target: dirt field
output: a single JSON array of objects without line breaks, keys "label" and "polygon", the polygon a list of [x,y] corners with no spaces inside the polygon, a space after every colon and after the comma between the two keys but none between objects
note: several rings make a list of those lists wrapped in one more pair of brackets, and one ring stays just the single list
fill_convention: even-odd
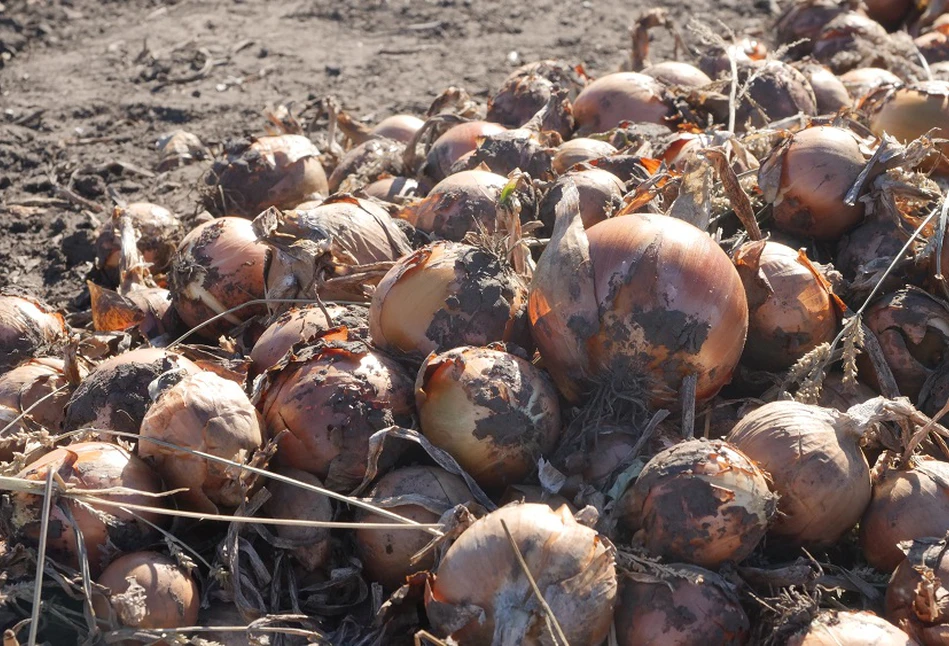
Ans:
[{"label": "dirt field", "polygon": [[[346,110],[370,123],[395,112],[423,113],[438,92],[454,83],[483,101],[516,64],[555,56],[583,64],[592,76],[615,70],[628,55],[627,27],[645,5],[627,0],[336,0],[182,0],[178,3],[142,0],[13,0],[0,5],[0,288],[15,286],[29,290],[70,311],[86,309],[89,300],[84,281],[92,268],[94,229],[115,200],[157,202],[187,217],[197,210],[196,182],[207,167],[207,162],[158,173],[155,141],[164,133],[183,127],[213,147],[228,138],[261,133],[266,122],[260,111],[272,104],[302,105],[328,94],[336,96]],[[756,34],[771,21],[771,4],[746,0],[677,0],[666,5],[682,26],[693,16],[712,24],[717,19],[736,29]],[[659,32],[653,49],[658,57],[671,52],[671,37]]]}]

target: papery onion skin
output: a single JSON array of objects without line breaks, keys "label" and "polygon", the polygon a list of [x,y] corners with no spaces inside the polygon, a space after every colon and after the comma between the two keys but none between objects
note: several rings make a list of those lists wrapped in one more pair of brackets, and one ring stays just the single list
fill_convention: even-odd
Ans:
[{"label": "papery onion skin", "polygon": [[552,160],[552,166],[555,172],[562,174],[566,172],[576,164],[615,154],[617,150],[612,144],[600,140],[579,137],[562,143],[559,147]]},{"label": "papery onion skin", "polygon": [[[334,519],[333,505],[325,494],[305,489],[293,484],[274,479],[267,482],[266,487],[271,496],[260,510],[271,518],[294,519],[328,522]],[[321,569],[331,560],[331,537],[329,528],[277,525],[268,527],[279,538],[292,544],[289,549],[296,559],[307,571],[312,572]],[[270,467],[273,473],[294,479],[308,485],[322,488],[323,484],[316,476],[301,470],[285,467]]]},{"label": "papery onion skin", "polygon": [[857,523],[870,501],[871,493],[869,466],[859,445],[861,429],[855,429],[851,423],[843,423],[841,414],[835,411],[792,401],[780,401],[766,404],[746,415],[727,436],[727,440],[750,458],[771,477],[772,489],[778,497],[778,512],[768,534],[776,543],[813,548],[824,548],[833,544]]},{"label": "papery onion skin", "polygon": [[939,540],[933,538],[914,542],[905,558],[895,570],[887,586],[885,598],[885,617],[924,646],[944,646],[949,635],[949,617],[946,613],[946,603],[949,598],[949,553],[945,539]]},{"label": "papery onion skin", "polygon": [[748,127],[761,128],[774,121],[794,116],[801,113],[810,116],[817,116],[816,97],[806,77],[788,64],[774,59],[754,60],[738,64],[739,82],[748,84],[747,97],[739,102],[736,114],[736,130],[741,131]]},{"label": "papery onion skin", "polygon": [[192,576],[179,566],[174,559],[156,552],[135,552],[118,558],[104,570],[96,583],[109,589],[110,593],[108,599],[100,594],[93,594],[92,601],[97,617],[104,620],[109,619],[109,604],[116,616],[119,626],[143,629],[175,628],[195,625],[198,618],[200,603],[199,589]]},{"label": "papery onion skin", "polygon": [[827,67],[813,62],[799,64],[798,68],[807,79],[814,92],[819,114],[832,114],[842,109],[853,105],[853,99],[844,83]]},{"label": "papery onion skin", "polygon": [[636,72],[617,72],[602,77],[587,85],[574,102],[574,117],[581,135],[604,132],[616,127],[623,121],[653,123],[666,125],[673,113],[664,100],[664,86],[652,77]]},{"label": "papery onion skin", "polygon": [[[213,317],[246,302],[264,297],[264,266],[267,247],[258,241],[251,222],[242,218],[224,217],[199,225],[183,239],[175,255],[168,276],[173,306],[183,322],[192,328],[207,321]],[[241,308],[200,329],[197,334],[212,341],[249,318],[267,310],[262,304]]]},{"label": "papery onion skin", "polygon": [[483,170],[467,170],[450,175],[434,186],[425,198],[401,211],[398,215],[420,230],[444,239],[460,242],[466,234],[482,227],[488,231],[495,231],[498,209],[498,202],[501,192],[508,182],[507,177]]},{"label": "papery onion skin", "polygon": [[749,642],[750,623],[737,597],[727,582],[715,573],[695,566],[676,564],[662,567],[668,574],[661,577],[638,573],[629,573],[623,582],[615,613],[617,640],[618,646],[646,646],[662,644],[674,644],[678,646],[740,646]]},{"label": "papery onion skin", "polygon": [[891,623],[869,612],[850,612],[824,611],[814,619],[806,630],[792,636],[787,642],[788,646],[920,646],[917,642]]},{"label": "papery onion skin", "polygon": [[[455,506],[469,502],[472,497],[463,479],[440,468],[427,466],[409,466],[390,471],[378,480],[367,497],[388,511],[422,524],[437,523],[444,512]],[[404,584],[407,576],[414,572],[430,569],[435,561],[433,552],[413,565],[411,558],[429,543],[433,536],[422,530],[357,528],[354,533],[358,556],[363,564],[363,571],[370,581],[381,583],[386,590],[394,590]],[[353,520],[362,523],[392,523],[391,519],[360,509]]]},{"label": "papery onion skin", "polygon": [[485,250],[452,242],[435,242],[399,260],[383,279],[374,293],[369,314],[370,333],[374,343],[383,350],[414,356],[419,360],[431,353],[465,345],[486,345],[493,342],[512,342],[526,348],[530,345],[527,317],[527,287],[508,264]]},{"label": "papery onion skin", "polygon": [[334,194],[344,188],[346,192],[352,192],[385,175],[401,174],[404,169],[402,158],[405,146],[401,142],[377,136],[369,139],[348,151],[340,160],[328,179],[329,193]]},{"label": "papery onion skin", "polygon": [[95,244],[96,250],[96,267],[106,275],[113,285],[117,285],[120,279],[119,273],[120,255],[120,236],[116,226],[118,222],[117,217],[128,216],[139,236],[136,245],[144,261],[150,263],[150,271],[154,274],[164,273],[170,262],[182,234],[182,226],[180,220],[169,210],[159,205],[146,202],[133,202],[124,207],[119,207],[116,214],[99,227]]},{"label": "papery onion skin", "polygon": [[423,120],[413,115],[403,114],[397,114],[385,118],[372,128],[371,134],[378,137],[384,137],[405,143],[409,143],[416,133],[424,124]]},{"label": "papery onion skin", "polygon": [[48,305],[29,296],[10,293],[0,293],[0,372],[4,372],[33,357],[43,355],[54,349],[64,341],[67,331],[65,319]]},{"label": "papery onion skin", "polygon": [[411,198],[419,197],[419,183],[414,179],[403,177],[387,177],[373,182],[362,188],[362,194],[368,197],[395,204],[400,204]]},{"label": "papery onion skin", "polygon": [[858,100],[876,88],[882,85],[892,85],[902,83],[902,79],[891,71],[882,68],[872,67],[861,67],[849,71],[838,76],[853,97]]},{"label": "papery onion skin", "polygon": [[621,521],[635,531],[639,530],[647,550],[656,555],[713,569],[728,561],[739,562],[749,556],[764,536],[775,510],[775,497],[769,490],[767,477],[748,457],[723,441],[690,440],[676,445],[654,456],[646,465],[637,479],[618,501],[615,512]]},{"label": "papery onion skin", "polygon": [[451,172],[451,167],[465,155],[474,151],[483,137],[503,132],[507,129],[502,125],[485,121],[472,121],[451,127],[435,141],[429,151],[421,172],[423,176],[436,183],[446,178]]},{"label": "papery onion skin", "polygon": [[[164,491],[160,478],[145,462],[119,446],[103,442],[85,442],[55,449],[25,467],[16,477],[37,482],[44,482],[49,469],[54,469],[67,484],[90,490],[123,487],[143,493],[129,494],[100,494],[102,500],[161,508],[166,507],[165,498],[152,496]],[[109,561],[116,556],[116,547],[121,551],[140,549],[151,543],[159,535],[150,525],[165,526],[167,517],[157,512],[137,511],[133,512],[89,502],[66,500],[61,503],[69,508],[75,522],[81,529],[92,575],[96,576]],[[50,512],[50,530],[47,542],[48,555],[78,570],[80,557],[73,523],[58,505],[52,505]],[[35,545],[39,539],[41,523],[42,495],[23,493],[11,494],[11,522],[16,534]]]},{"label": "papery onion skin", "polygon": [[[499,89],[488,99],[486,120],[499,123],[510,128],[519,128],[529,122],[534,115],[548,104],[558,84],[548,76],[560,81],[559,85],[565,89],[570,86],[565,81],[565,71],[556,69],[556,61],[544,61],[525,65],[511,73],[502,83]],[[545,129],[559,133],[564,138],[568,138],[573,131],[574,123],[570,104],[568,99],[560,108],[553,120],[547,122]],[[553,118],[555,114],[548,114],[548,118]]]},{"label": "papery onion skin", "polygon": [[[578,523],[564,506],[555,511],[545,504],[508,505],[476,521],[448,549],[426,591],[426,613],[437,635],[449,634],[461,644],[497,643],[536,646],[547,643],[544,615],[513,555],[512,548],[501,523],[506,524],[539,588],[571,646],[597,646],[610,632],[617,585],[612,546],[593,530]],[[484,609],[483,621],[465,614],[472,606]]]},{"label": "papery onion skin", "polygon": [[561,432],[560,408],[556,389],[543,372],[524,359],[496,349],[464,346],[438,354],[430,354],[419,371],[415,386],[415,396],[422,432],[434,445],[447,451],[482,487],[497,488],[520,482],[536,468],[537,460],[553,451]]}]

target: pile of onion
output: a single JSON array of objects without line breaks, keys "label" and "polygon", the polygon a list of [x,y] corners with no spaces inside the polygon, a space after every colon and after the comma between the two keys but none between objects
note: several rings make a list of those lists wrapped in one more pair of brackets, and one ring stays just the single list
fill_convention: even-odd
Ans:
[{"label": "pile of onion", "polygon": [[[333,520],[334,516],[333,506],[327,496],[277,479],[268,480],[266,487],[271,496],[262,508],[262,512],[274,518],[328,522]],[[329,529],[323,527],[305,526],[275,525],[271,529],[276,536],[276,545],[288,549],[307,572],[321,569],[330,560],[332,543]],[[323,484],[315,475],[297,469],[284,467],[270,467],[270,471],[278,475],[290,478],[311,486],[322,488]]]},{"label": "pile of onion", "polygon": [[29,296],[9,293],[0,293],[0,372],[6,371],[31,358],[44,355],[58,346],[65,338],[67,331],[65,319],[46,304]]},{"label": "pile of onion", "polygon": [[620,497],[615,512],[620,521],[638,533],[634,540],[641,540],[651,553],[676,561],[682,561],[713,569],[728,561],[739,562],[749,556],[764,536],[775,511],[775,496],[769,491],[767,475],[745,455],[724,441],[691,440],[677,444],[659,453],[648,462],[633,485]]},{"label": "pile of onion", "polygon": [[556,389],[543,372],[524,359],[496,349],[465,346],[429,356],[420,369],[415,386],[415,396],[422,432],[432,443],[448,452],[482,487],[497,488],[520,482],[536,468],[538,458],[550,454],[562,432],[560,410]]},{"label": "pile of onion", "polygon": [[426,613],[437,635],[449,636],[461,643],[538,644],[546,642],[545,614],[516,558],[505,528],[509,531],[540,591],[571,646],[597,646],[609,635],[617,587],[612,545],[594,530],[578,523],[565,506],[555,511],[545,504],[509,504],[476,521],[449,548],[427,586],[425,598]]},{"label": "pile of onion", "polygon": [[482,230],[495,231],[498,212],[498,202],[502,191],[508,182],[507,177],[483,170],[467,170],[450,175],[433,187],[425,198],[400,210],[399,216],[420,230],[448,240],[461,241],[468,232]]},{"label": "pile of onion", "polygon": [[373,343],[384,350],[408,354],[421,359],[429,353],[466,345],[486,345],[493,342],[513,342],[525,347],[530,346],[527,325],[527,288],[508,262],[483,249],[453,242],[436,242],[400,259],[381,281],[373,295],[368,318]]},{"label": "pile of onion", "polygon": [[885,614],[888,620],[901,628],[924,646],[940,646],[946,643],[946,638],[949,633],[949,616],[946,603],[949,598],[949,547],[945,538],[939,539],[932,538],[912,542],[906,557],[895,570],[887,587],[885,601]]}]

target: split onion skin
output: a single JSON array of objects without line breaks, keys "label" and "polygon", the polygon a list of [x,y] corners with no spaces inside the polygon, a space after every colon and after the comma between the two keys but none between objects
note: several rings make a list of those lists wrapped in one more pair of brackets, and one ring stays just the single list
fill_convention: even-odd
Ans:
[{"label": "split onion skin", "polygon": [[[451,634],[460,644],[519,644],[537,646],[547,643],[544,615],[515,557],[502,523],[506,524],[541,592],[572,646],[597,646],[609,635],[617,587],[612,547],[592,529],[579,524],[564,506],[555,511],[545,504],[510,504],[476,521],[449,547],[427,587],[425,598],[426,613],[437,635]],[[471,616],[472,607],[483,610],[483,622]]]},{"label": "split onion skin", "polygon": [[64,341],[68,330],[64,318],[43,302],[28,296],[8,293],[0,293],[0,373],[10,370],[17,365],[34,357],[46,354]]},{"label": "split onion skin", "polygon": [[557,391],[543,372],[524,359],[496,349],[468,346],[430,355],[422,365],[415,384],[415,396],[422,432],[434,445],[447,451],[484,488],[495,489],[520,482],[536,468],[537,460],[553,451],[561,431],[561,418]]},{"label": "split onion skin", "polygon": [[638,72],[618,72],[601,77],[587,85],[578,96],[573,105],[574,115],[580,136],[605,132],[617,127],[624,121],[639,123],[652,123],[666,125],[672,116],[672,111],[664,101],[664,86],[654,78]]},{"label": "split onion skin", "polygon": [[917,642],[891,623],[869,612],[849,612],[824,611],[814,619],[806,630],[791,637],[787,642],[788,646],[920,646]]}]

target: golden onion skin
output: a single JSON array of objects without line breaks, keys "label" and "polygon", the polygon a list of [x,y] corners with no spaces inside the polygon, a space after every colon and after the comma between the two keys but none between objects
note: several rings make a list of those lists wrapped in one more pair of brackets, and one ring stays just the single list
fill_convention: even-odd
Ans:
[{"label": "golden onion skin", "polygon": [[621,521],[635,531],[651,553],[675,561],[683,561],[714,570],[727,561],[738,562],[749,556],[764,536],[775,511],[775,497],[769,490],[766,475],[747,457],[724,441],[689,440],[658,453],[648,462],[635,482],[618,501],[615,512]]},{"label": "golden onion skin", "polygon": [[452,166],[467,154],[472,153],[484,137],[506,131],[505,127],[499,124],[485,121],[473,121],[453,126],[435,140],[431,147],[421,170],[422,175],[435,183],[440,182],[451,174]]},{"label": "golden onion skin", "polygon": [[702,87],[712,83],[712,79],[701,70],[693,65],[679,61],[664,61],[644,68],[641,73],[654,78],[667,86],[690,89]]},{"label": "golden onion skin", "polygon": [[0,293],[0,373],[10,370],[19,364],[37,356],[42,356],[55,349],[66,339],[68,329],[64,318],[48,305],[30,296],[10,293]]},{"label": "golden onion skin", "polygon": [[400,210],[399,216],[420,230],[443,239],[459,242],[470,232],[483,228],[490,232],[495,230],[498,211],[498,202],[501,192],[508,182],[507,177],[483,170],[466,170],[450,175],[433,187],[425,198]]},{"label": "golden onion skin", "polygon": [[424,124],[423,120],[413,115],[403,114],[397,114],[385,118],[370,130],[373,136],[387,138],[407,144],[412,140],[416,133]]},{"label": "golden onion skin", "polygon": [[769,531],[769,535],[775,543],[823,549],[833,544],[857,523],[870,502],[871,490],[869,466],[859,444],[861,429],[856,429],[836,411],[791,401],[780,401],[766,404],[743,417],[727,436],[728,441],[751,459],[771,477],[772,489],[778,497],[778,513]]},{"label": "golden onion skin", "polygon": [[805,630],[792,636],[787,642],[788,646],[919,646],[918,642],[889,622],[869,612],[832,611],[826,610],[816,616]]},{"label": "golden onion skin", "polygon": [[[75,388],[66,380],[64,360],[52,358],[31,359],[11,370],[0,375],[0,410],[9,411],[9,419],[0,420],[0,428],[4,427],[15,417],[29,409],[29,413],[8,430],[0,434],[0,463],[12,460],[14,451],[22,451],[24,442],[14,436],[29,429],[42,428],[53,434],[62,432],[65,419],[64,407]],[[85,378],[85,370],[80,370],[80,376]]]},{"label": "golden onion skin", "polygon": [[[449,547],[427,587],[425,598],[426,613],[437,635],[449,635],[462,644],[514,644],[536,646],[549,643],[543,613],[514,555],[501,521],[507,526],[539,588],[571,646],[597,646],[609,635],[617,584],[612,546],[594,530],[579,524],[565,506],[556,511],[544,504],[509,504],[476,521]],[[483,621],[479,621],[471,610],[483,610]]]},{"label": "golden onion skin", "polygon": [[949,617],[946,612],[949,595],[949,553],[945,539],[931,538],[913,542],[906,557],[895,570],[887,586],[885,598],[885,616],[889,621],[898,626],[924,646],[944,646],[949,635]]},{"label": "golden onion skin", "polygon": [[665,102],[664,86],[654,78],[637,72],[617,72],[602,77],[588,84],[578,96],[573,105],[574,116],[580,135],[605,132],[619,126],[621,122],[650,123],[666,125],[673,112]]},{"label": "golden onion skin", "polygon": [[580,204],[580,212],[584,227],[588,228],[610,217],[621,207],[626,185],[615,175],[599,168],[587,168],[567,172],[560,177],[548,190],[539,207],[539,218],[544,224],[547,231],[552,231],[555,218],[556,207],[563,195],[564,189],[570,182],[578,189]]},{"label": "golden onion skin", "polygon": [[[949,81],[927,81],[894,88],[880,88],[881,97],[870,97],[870,128],[875,135],[880,136],[885,132],[904,144],[921,136],[932,130],[932,138],[949,138]],[[924,165],[928,168],[933,168],[942,175],[949,170],[949,165],[944,158],[933,155]],[[943,156],[949,153],[949,144],[942,143],[938,148]]]},{"label": "golden onion skin", "polygon": [[557,149],[552,161],[553,170],[559,174],[564,174],[576,164],[615,154],[617,150],[612,144],[596,139],[579,137],[562,143]]}]

